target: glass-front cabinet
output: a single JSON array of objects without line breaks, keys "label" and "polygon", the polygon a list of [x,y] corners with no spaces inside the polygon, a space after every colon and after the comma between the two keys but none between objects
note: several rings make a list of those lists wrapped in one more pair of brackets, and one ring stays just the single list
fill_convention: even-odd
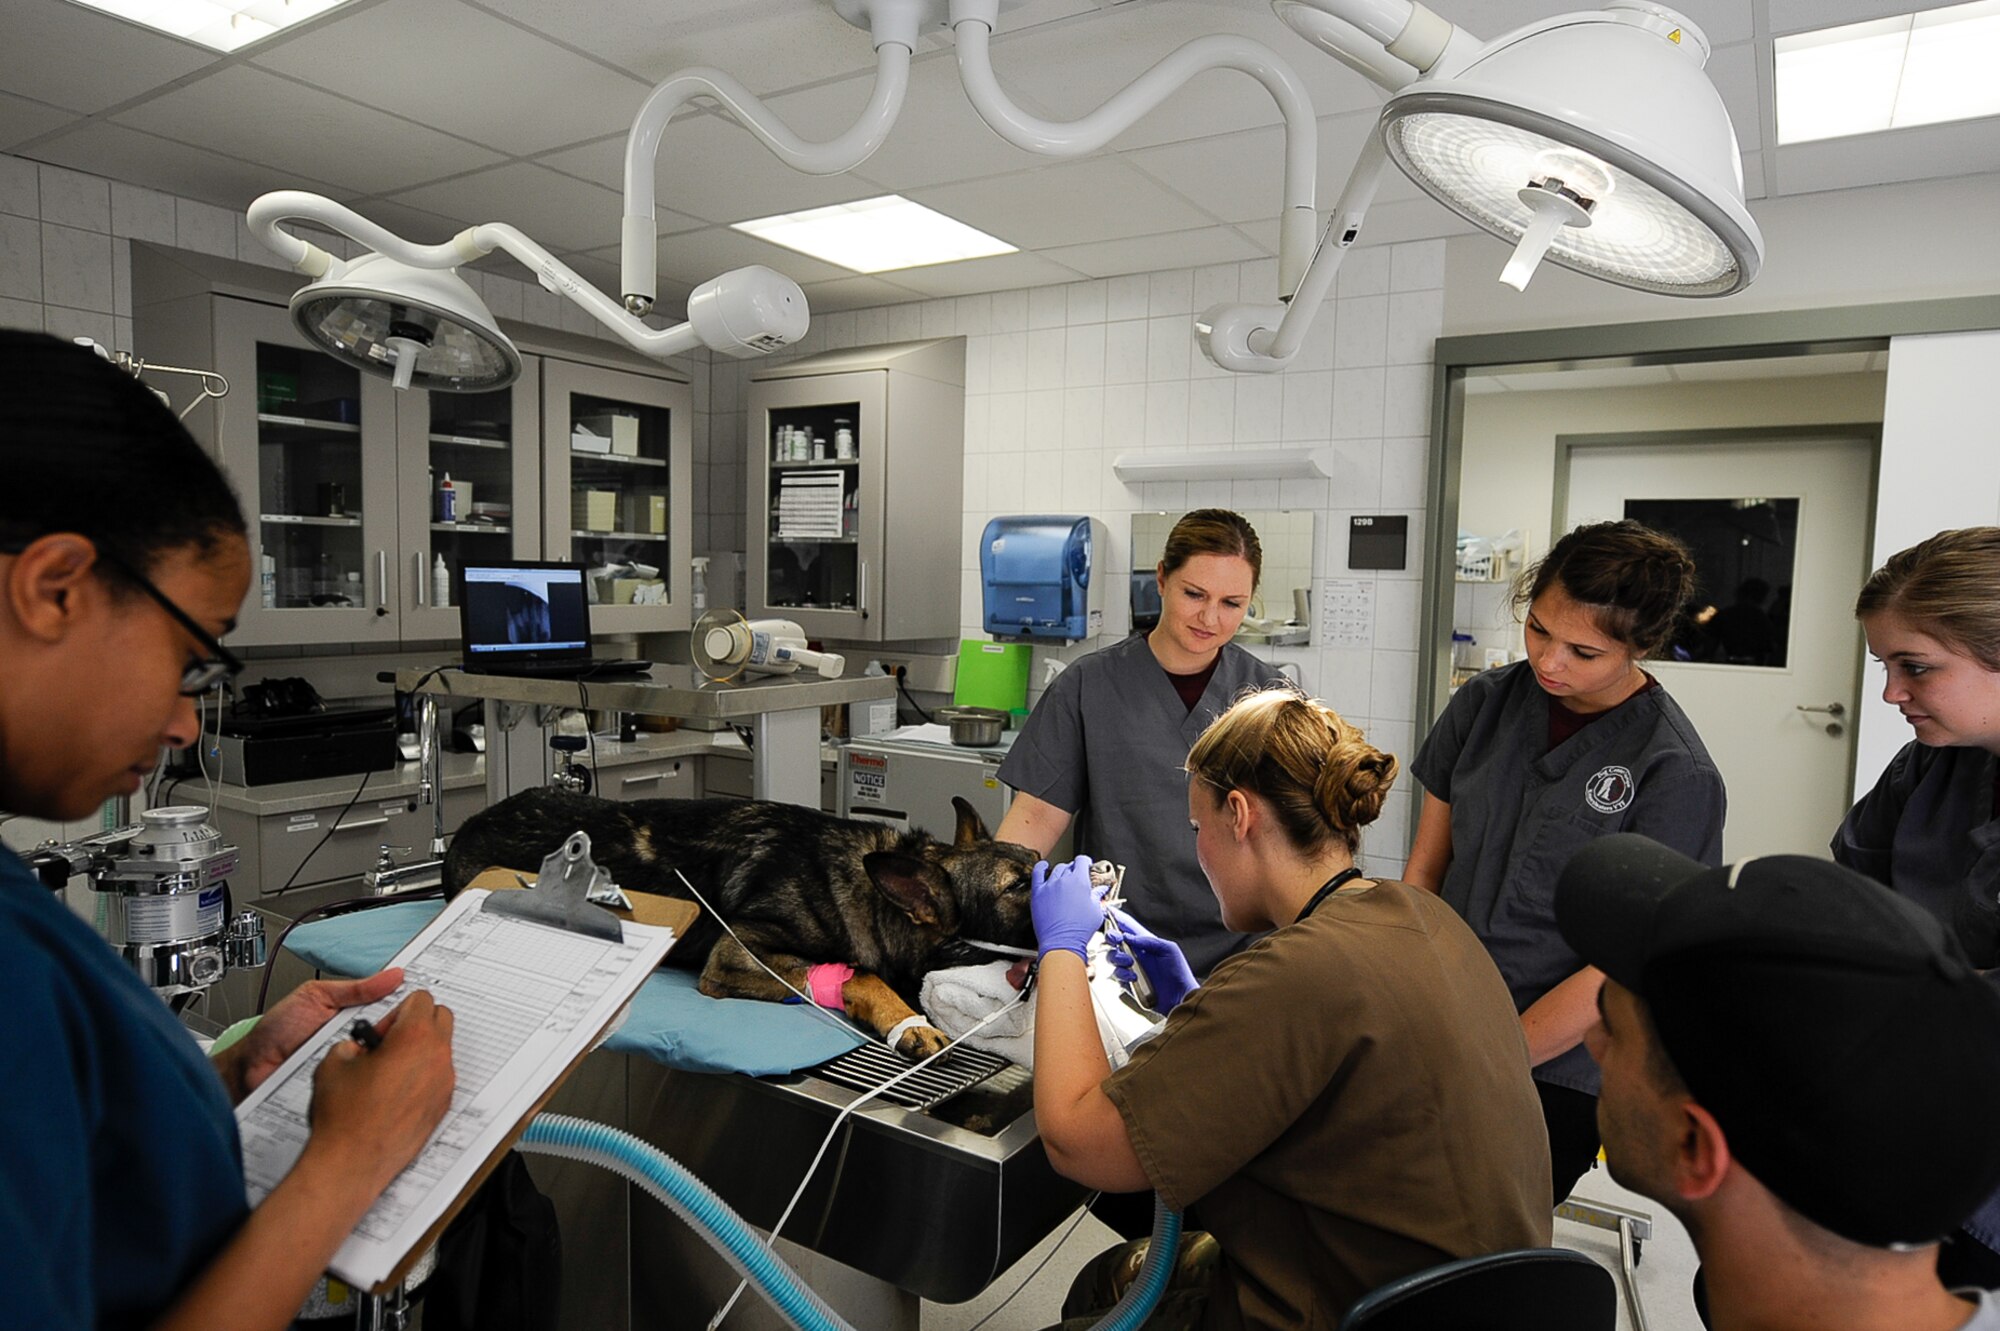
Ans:
[{"label": "glass-front cabinet", "polygon": [[756,370],[749,388],[748,615],[791,619],[815,637],[871,642],[957,635],[959,631],[959,574],[963,473],[963,339],[951,338],[837,352]]},{"label": "glass-front cabinet", "polygon": [[548,358],[543,366],[544,549],[548,558],[569,560],[585,567],[593,628],[599,632],[659,632],[691,628],[691,460],[692,394],[686,383]]},{"label": "glass-front cabinet", "polygon": [[539,358],[529,356],[522,376],[508,388],[479,394],[406,393],[399,403],[399,496],[402,506],[402,554],[398,568],[404,639],[452,639],[459,635],[458,596],[466,563],[538,558],[541,547],[540,387]]},{"label": "glass-front cabinet", "polygon": [[204,415],[248,518],[253,577],[239,628],[230,641],[244,644],[394,642],[400,633],[393,558],[398,548],[398,493],[393,457],[397,403],[388,381],[361,373],[307,347],[283,309],[243,301],[217,299],[214,364],[232,385],[229,395],[199,409],[188,423],[201,436]]}]

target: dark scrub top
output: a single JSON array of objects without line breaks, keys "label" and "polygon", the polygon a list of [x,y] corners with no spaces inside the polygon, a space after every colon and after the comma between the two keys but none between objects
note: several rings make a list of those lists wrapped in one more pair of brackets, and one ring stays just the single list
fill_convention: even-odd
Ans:
[{"label": "dark scrub top", "polygon": [[1185,761],[1194,741],[1243,691],[1283,681],[1280,671],[1231,643],[1222,648],[1213,674],[1192,712],[1186,708],[1143,635],[1135,635],[1077,660],[1048,685],[998,771],[1003,783],[1074,815],[1077,851],[1127,866],[1124,890],[1133,914],[1153,932],[1179,943],[1198,977],[1251,938],[1225,929],[1219,907],[1196,858],[1187,815]]},{"label": "dark scrub top", "polygon": [[[1871,791],[1848,813],[1831,841],[1833,859],[1882,883],[1926,909],[1951,930],[1974,964],[1986,970],[2000,964],[2000,820],[1994,818],[1996,776],[2000,776],[2000,758],[1977,747],[1930,747],[1912,740],[1896,755]],[[2000,1251],[2000,1193],[1996,1193],[1963,1225],[1968,1234],[1989,1249]]]},{"label": "dark scrub top", "polygon": [[1336,891],[1301,921],[1276,930],[1221,966],[1105,1084],[1150,1182],[1170,1206],[1187,1210],[1189,1226],[1213,1233],[1222,1251],[1221,1283],[1207,1305],[1203,1328],[1333,1328],[1362,1293],[1445,1260],[1550,1243],[1549,1155],[1539,1102],[1529,1075],[1526,1045],[1506,987],[1472,931],[1440,900],[1407,884],[1385,881]]},{"label": "dark scrub top", "polygon": [[[1549,698],[1525,661],[1478,674],[1461,686],[1421,747],[1411,771],[1428,792],[1451,806],[1451,858],[1440,893],[1484,942],[1513,994],[1517,1010],[1525,1009],[1585,964],[1557,931],[1552,910],[1555,882],[1571,855],[1590,840],[1616,832],[1639,832],[1708,865],[1720,864],[1725,804],[1723,781],[1685,714],[1662,688],[1647,688],[1594,720],[1552,750],[1548,748]],[[1581,1045],[1535,1068],[1536,1079],[1596,1095],[1600,1071]]]},{"label": "dark scrub top", "polygon": [[186,1029],[73,911],[34,878],[15,855],[0,849],[0,976],[5,976],[9,1009],[0,1040],[0,1280],[0,1324],[23,1328],[137,1328],[153,1320],[183,1291],[242,1223],[248,1211],[236,1124],[223,1085]]}]

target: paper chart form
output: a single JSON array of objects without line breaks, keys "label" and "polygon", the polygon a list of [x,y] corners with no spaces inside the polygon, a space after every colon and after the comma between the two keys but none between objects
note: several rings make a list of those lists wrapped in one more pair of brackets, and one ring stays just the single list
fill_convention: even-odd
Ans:
[{"label": "paper chart form", "polygon": [[329,1047],[345,1038],[355,1016],[376,1019],[393,1009],[411,989],[426,989],[454,1014],[453,1056],[457,1080],[450,1111],[417,1160],[399,1175],[336,1254],[330,1269],[351,1283],[364,1288],[380,1283],[445,1211],[540,1096],[602,1031],[661,959],[674,937],[671,930],[625,922],[620,944],[480,910],[488,892],[467,889],[394,960],[406,970],[404,984],[385,1000],[343,1013],[314,1036],[237,1110],[251,1204],[260,1203],[294,1165],[307,1138],[313,1075]]}]

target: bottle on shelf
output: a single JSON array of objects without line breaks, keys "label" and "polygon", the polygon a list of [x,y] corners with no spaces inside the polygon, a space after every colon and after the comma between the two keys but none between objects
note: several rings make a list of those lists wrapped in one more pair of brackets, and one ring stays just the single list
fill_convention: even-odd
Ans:
[{"label": "bottle on shelf", "polygon": [[260,556],[260,602],[262,607],[268,609],[277,607],[277,581],[275,559],[273,555],[267,553]]},{"label": "bottle on shelf", "polygon": [[432,603],[435,608],[449,608],[451,601],[451,582],[449,570],[441,553],[436,556],[431,572],[432,584]]},{"label": "bottle on shelf", "polygon": [[452,523],[457,521],[457,492],[448,470],[437,486],[437,510],[436,521],[443,523]]},{"label": "bottle on shelf", "polygon": [[327,605],[338,592],[338,575],[333,566],[330,553],[322,552],[318,557],[316,571],[312,586],[312,600],[314,604]]},{"label": "bottle on shelf", "polygon": [[690,598],[690,606],[692,614],[699,615],[707,610],[706,571],[710,561],[707,556],[692,558],[692,578]]}]

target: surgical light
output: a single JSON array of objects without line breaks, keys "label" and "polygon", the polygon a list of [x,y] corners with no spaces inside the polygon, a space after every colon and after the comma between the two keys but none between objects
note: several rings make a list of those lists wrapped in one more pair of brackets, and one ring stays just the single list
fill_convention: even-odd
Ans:
[{"label": "surgical light", "polygon": [[1275,9],[1296,31],[1391,92],[1303,277],[1277,304],[1217,306],[1196,319],[1204,351],[1223,369],[1267,372],[1282,369],[1296,353],[1345,253],[1356,241],[1387,160],[1444,205],[1515,247],[1500,280],[1523,289],[1544,260],[1605,281],[1663,295],[1723,296],[1748,286],[1762,264],[1762,237],[1744,202],[1740,155],[1722,99],[1702,70],[1710,49],[1701,31],[1672,9],[1642,0],[1612,0],[1603,11],[1560,15],[1483,44],[1411,0],[1273,0]]},{"label": "surgical light", "polygon": [[[395,386],[475,393],[505,387],[519,376],[522,360],[475,292],[455,273],[457,266],[501,249],[531,268],[544,287],[577,303],[636,350],[661,358],[703,347],[736,356],[765,354],[795,342],[805,334],[809,318],[804,296],[790,279],[758,265],[734,270],[697,287],[688,299],[688,321],[666,330],[651,328],[515,228],[498,222],[471,227],[442,245],[416,246],[335,201],[308,192],[277,191],[257,198],[247,213],[252,232],[300,272],[316,279],[295,294],[290,304],[294,322],[310,340],[347,364],[391,377]],[[372,251],[344,261],[283,229],[280,223],[292,219],[309,220],[349,236]]]}]

